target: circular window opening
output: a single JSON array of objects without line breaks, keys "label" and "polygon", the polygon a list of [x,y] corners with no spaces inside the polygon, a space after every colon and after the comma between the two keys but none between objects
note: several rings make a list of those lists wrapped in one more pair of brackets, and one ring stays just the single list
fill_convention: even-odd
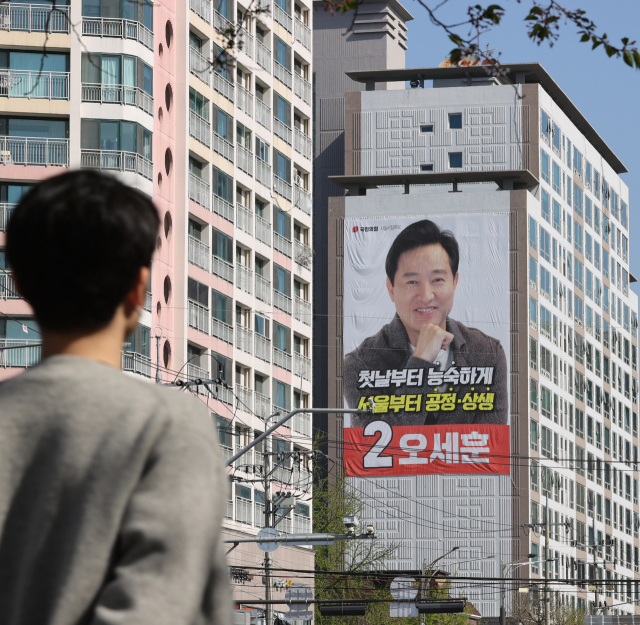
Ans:
[{"label": "circular window opening", "polygon": [[157,239],[157,248],[158,252],[160,252],[162,248],[162,240],[160,236],[158,236]]},{"label": "circular window opening", "polygon": [[164,218],[164,228],[165,238],[169,239],[171,234],[172,228],[172,218],[170,212],[166,211]]},{"label": "circular window opening", "polygon": [[171,48],[173,39],[173,27],[171,21],[167,21],[166,23],[165,30],[165,35],[166,43],[168,48]]},{"label": "circular window opening", "polygon": [[158,187],[162,187],[163,178],[161,173],[159,171],[157,178]]},{"label": "circular window opening", "polygon": [[158,50],[159,57],[162,58],[163,56],[163,47],[162,43],[159,43]]},{"label": "circular window opening", "polygon": [[164,280],[164,295],[165,303],[168,304],[170,300],[171,296],[172,289],[170,277],[166,276]]},{"label": "circular window opening", "polygon": [[170,111],[172,106],[173,100],[173,92],[172,88],[170,84],[167,84],[165,88],[165,107],[168,112]]},{"label": "circular window opening", "polygon": [[167,339],[164,343],[163,350],[163,360],[165,368],[169,368],[171,359],[171,347],[170,343]]},{"label": "circular window opening", "polygon": [[162,306],[160,301],[158,301],[157,303],[156,310],[158,319],[161,315],[162,310]]},{"label": "circular window opening", "polygon": [[165,152],[165,171],[167,176],[170,176],[172,172],[173,160],[172,153],[170,148],[167,148]]},{"label": "circular window opening", "polygon": [[158,112],[158,119],[161,124],[163,120],[163,111],[162,107],[159,107]]}]

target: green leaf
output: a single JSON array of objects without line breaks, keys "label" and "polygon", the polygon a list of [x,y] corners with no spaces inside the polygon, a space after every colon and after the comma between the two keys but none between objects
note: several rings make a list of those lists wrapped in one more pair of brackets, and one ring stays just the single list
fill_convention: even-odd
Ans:
[{"label": "green leaf", "polygon": [[617,52],[617,50],[612,46],[608,44],[605,44],[605,50],[606,54],[610,57],[614,56]]},{"label": "green leaf", "polygon": [[580,41],[582,42],[586,42],[590,40],[590,38],[589,34],[585,33],[586,34],[583,34]]},{"label": "green leaf", "polygon": [[625,63],[631,67],[633,67],[633,56],[629,51],[625,51],[623,54],[623,59]]}]

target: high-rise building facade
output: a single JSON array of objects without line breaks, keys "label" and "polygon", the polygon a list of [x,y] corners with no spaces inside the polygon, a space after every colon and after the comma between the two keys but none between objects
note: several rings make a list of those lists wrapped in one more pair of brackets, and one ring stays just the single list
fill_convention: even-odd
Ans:
[{"label": "high-rise building facade", "polygon": [[[108,171],[153,198],[162,220],[145,309],[138,329],[123,347],[122,368],[152,382],[219,378],[221,383],[197,388],[199,398],[211,411],[227,459],[262,431],[272,415],[311,405],[312,273],[311,5],[302,0],[218,1],[79,0],[73,3],[9,2],[0,7],[0,238],[18,198],[35,182],[69,168],[88,167]],[[280,532],[311,531],[311,465],[306,454],[291,455],[311,448],[311,418],[303,413],[273,434],[273,489],[293,493],[297,499],[277,517]],[[39,361],[39,332],[29,307],[16,293],[2,252],[1,345],[21,348],[1,351],[2,377],[16,374]],[[227,492],[226,537],[255,535],[264,524],[264,493],[259,481],[264,448],[259,446],[241,458],[229,472],[234,477]],[[258,570],[264,554],[253,544],[243,544],[228,556],[235,568],[235,598],[242,600],[264,597],[264,586]],[[312,550],[291,546],[274,552],[274,567],[312,569]],[[229,32],[238,33],[233,49],[228,49]]]},{"label": "high-rise building facade", "polygon": [[[329,199],[328,218],[329,274],[340,277],[328,288],[329,316],[346,319],[336,332],[337,350],[345,355],[357,347],[348,331],[359,323],[376,326],[383,307],[352,320],[353,300],[366,301],[373,279],[347,282],[347,266],[364,265],[366,237],[380,236],[400,220],[460,215],[461,256],[468,267],[474,265],[479,224],[504,218],[506,278],[479,294],[468,281],[463,288],[478,304],[456,309],[459,319],[489,333],[509,330],[503,346],[507,354],[510,454],[490,457],[500,475],[472,475],[447,436],[447,463],[462,463],[444,472],[421,470],[412,475],[406,464],[423,465],[445,459],[442,433],[428,445],[422,434],[407,434],[421,444],[394,474],[399,446],[408,454],[415,443],[391,443],[391,427],[378,423],[363,435],[378,445],[351,480],[366,501],[379,535],[400,545],[388,567],[394,570],[415,570],[457,546],[459,551],[437,565],[467,577],[499,578],[506,563],[527,561],[527,554],[535,554],[531,564],[513,571],[513,578],[542,578],[547,559],[553,598],[592,611],[595,602],[608,604],[599,613],[636,613],[640,580],[638,482],[638,297],[631,289],[628,189],[620,177],[627,169],[546,71],[539,64],[513,64],[497,77],[482,66],[349,72],[349,77],[364,84],[366,90],[347,94],[345,102],[345,176],[332,178],[347,194]],[[458,588],[486,616],[498,616],[499,596],[471,582]],[[330,405],[341,405],[347,383],[340,353],[328,363]],[[493,231],[484,244],[492,261],[485,270],[499,277],[503,265]],[[509,305],[480,320],[474,311],[507,291]],[[375,395],[377,413],[385,413],[391,390],[376,390]],[[376,374],[376,386],[385,387],[384,372],[363,371],[360,388],[369,385],[367,374]],[[413,89],[379,90],[379,83],[411,82]],[[440,420],[425,413],[424,423],[447,424],[446,413]],[[372,243],[371,262],[385,250]],[[519,586],[508,584],[508,604]],[[550,525],[549,544],[545,540],[545,519]],[[466,423],[483,423],[480,414]],[[532,592],[541,592],[542,584],[533,584]]]}]

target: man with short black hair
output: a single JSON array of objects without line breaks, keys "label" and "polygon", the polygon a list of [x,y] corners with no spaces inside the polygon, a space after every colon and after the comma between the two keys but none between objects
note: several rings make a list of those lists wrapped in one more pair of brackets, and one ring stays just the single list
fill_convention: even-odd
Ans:
[{"label": "man with short black hair", "polygon": [[230,592],[221,536],[226,478],[210,415],[197,400],[121,373],[121,344],[136,327],[145,296],[159,224],[158,214],[149,197],[101,173],[85,170],[50,178],[32,188],[16,208],[8,226],[6,250],[18,290],[31,305],[42,333],[42,363],[0,386],[0,621],[3,625],[66,624],[195,625],[231,623]]},{"label": "man with short black hair", "polygon": [[[505,353],[499,341],[475,328],[470,328],[449,318],[458,282],[459,247],[451,231],[443,231],[432,221],[426,219],[407,226],[395,239],[387,255],[385,266],[387,291],[396,308],[396,316],[374,336],[366,339],[344,358],[344,395],[350,408],[362,407],[363,397],[392,394],[398,396],[420,393],[456,393],[460,399],[469,391],[487,390],[486,383],[481,389],[470,383],[428,385],[429,370],[446,372],[454,366],[458,370],[470,367],[491,369],[490,388],[496,399],[493,410],[466,410],[459,401],[452,410],[425,413],[424,402],[420,411],[401,410],[367,416],[351,415],[351,426],[361,427],[372,421],[382,420],[397,425],[483,423],[508,424],[507,370]],[[364,381],[362,372],[422,370],[422,387],[417,387],[403,383],[393,384],[383,392]]]}]

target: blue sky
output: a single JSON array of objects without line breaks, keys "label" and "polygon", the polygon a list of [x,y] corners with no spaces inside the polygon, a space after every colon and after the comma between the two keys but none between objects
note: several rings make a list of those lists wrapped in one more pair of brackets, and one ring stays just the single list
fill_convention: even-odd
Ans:
[{"label": "blue sky", "polygon": [[[524,18],[533,0],[490,0],[504,7],[506,14],[502,24],[480,38],[481,47],[495,48],[502,63],[540,62],[627,167],[629,172],[621,177],[630,189],[630,217],[631,231],[630,260],[632,273],[640,279],[640,249],[635,250],[634,242],[640,241],[640,212],[635,207],[640,204],[640,71],[630,68],[619,59],[609,59],[601,48],[592,52],[590,44],[581,43],[573,25],[561,25],[560,38],[551,49],[546,43],[538,46],[528,39]],[[435,67],[446,57],[453,46],[444,32],[432,25],[424,8],[414,0],[399,0],[414,16],[414,20],[408,23],[408,51],[406,57],[406,67]],[[640,41],[640,2],[636,0],[615,0],[609,3],[598,0],[564,0],[563,6],[569,9],[583,8],[597,25],[599,33],[606,32],[613,43],[625,36]],[[437,13],[444,22],[463,21],[468,4],[476,4],[477,0],[448,0]],[[640,282],[631,287],[640,295]],[[482,5],[490,4],[489,0],[483,0]],[[440,0],[428,3],[435,6]],[[466,34],[462,28],[457,30],[462,34]]]}]

